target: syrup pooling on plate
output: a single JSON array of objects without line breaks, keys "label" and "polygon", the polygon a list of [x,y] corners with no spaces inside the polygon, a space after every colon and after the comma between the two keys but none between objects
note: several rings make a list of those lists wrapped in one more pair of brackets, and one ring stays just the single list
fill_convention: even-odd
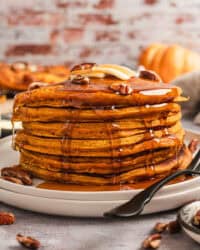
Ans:
[{"label": "syrup pooling on plate", "polygon": [[[111,191],[127,190],[144,189],[158,181],[162,178],[162,176],[157,178],[153,178],[150,180],[144,180],[141,182],[126,184],[121,183],[120,185],[93,185],[82,185],[66,184],[55,182],[43,182],[38,185],[37,188],[53,190],[68,191],[84,192]],[[183,182],[184,181],[188,180],[196,177],[186,176],[181,176],[166,184],[170,185]]]}]

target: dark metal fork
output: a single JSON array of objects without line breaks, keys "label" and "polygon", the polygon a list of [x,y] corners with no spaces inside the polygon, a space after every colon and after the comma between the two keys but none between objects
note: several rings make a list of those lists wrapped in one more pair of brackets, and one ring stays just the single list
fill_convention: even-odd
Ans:
[{"label": "dark metal fork", "polygon": [[104,214],[105,217],[127,217],[134,216],[140,214],[143,210],[145,205],[150,202],[153,197],[160,188],[170,181],[181,175],[200,175],[200,149],[199,149],[188,168],[184,170],[180,170],[174,173],[169,175],[155,183],[139,193],[135,196],[129,201],[109,211]]}]

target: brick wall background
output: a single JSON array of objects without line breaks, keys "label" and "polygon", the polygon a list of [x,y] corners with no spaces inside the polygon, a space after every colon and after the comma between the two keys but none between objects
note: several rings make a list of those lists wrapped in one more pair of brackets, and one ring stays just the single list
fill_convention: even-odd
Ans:
[{"label": "brick wall background", "polygon": [[0,59],[10,61],[23,60],[38,63],[64,63],[71,64],[78,63],[83,61],[119,63],[131,66],[135,63],[140,49],[149,43],[159,41],[169,43],[177,43],[200,52],[199,40],[200,38],[200,0],[100,0],[0,0]]}]

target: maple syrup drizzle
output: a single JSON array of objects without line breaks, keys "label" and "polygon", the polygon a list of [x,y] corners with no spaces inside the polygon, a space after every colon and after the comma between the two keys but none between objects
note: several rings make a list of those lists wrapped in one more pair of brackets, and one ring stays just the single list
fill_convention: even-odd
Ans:
[{"label": "maple syrup drizzle", "polygon": [[72,145],[73,133],[76,123],[80,113],[80,111],[76,112],[76,118],[74,117],[73,110],[71,110],[71,119],[66,121],[67,122],[66,124],[67,128],[66,129],[66,133],[63,137],[61,141],[61,145],[62,159],[62,165],[63,170],[65,168],[64,166],[67,160],[69,170],[71,167],[71,149]]},{"label": "maple syrup drizzle", "polygon": [[113,124],[109,121],[104,121],[105,126],[107,133],[109,141],[110,147],[109,152],[110,150],[111,157],[110,155],[111,159],[112,168],[115,169],[115,154],[113,140],[112,125]]},{"label": "maple syrup drizzle", "polygon": [[122,183],[120,178],[121,174],[122,164],[122,155],[123,149],[121,144],[121,140],[120,131],[121,131],[120,124],[116,121],[114,120],[111,125],[113,130],[114,129],[115,129],[116,135],[115,142],[116,140],[116,145],[115,149],[117,150],[117,158],[113,160],[116,162],[117,162],[117,167],[118,171],[116,171],[116,175],[114,177],[113,184],[118,183],[119,187],[119,191],[121,188]]},{"label": "maple syrup drizzle", "polygon": [[12,148],[15,149],[15,135],[16,131],[15,127],[15,123],[12,119],[11,121],[12,131]]},{"label": "maple syrup drizzle", "polygon": [[[108,138],[110,147],[109,150],[110,154],[111,154],[110,156],[112,168],[115,170],[115,162],[116,164],[115,156],[116,152],[115,154],[115,146],[113,142],[114,142],[113,137],[113,132],[112,121],[104,120],[102,116],[101,115],[101,110],[99,110],[92,108],[92,109],[95,113],[97,116],[97,117],[101,119],[101,121],[104,121],[105,129],[107,133]],[[115,175],[113,179],[113,183],[114,185],[117,181],[115,177]]]},{"label": "maple syrup drizzle", "polygon": [[[115,185],[83,185],[69,184],[65,184],[54,182],[50,182],[46,181],[41,183],[37,186],[37,188],[53,190],[68,191],[73,191],[82,192],[80,191],[87,192],[107,191],[114,191],[127,190],[144,189],[158,181],[163,177],[158,177],[160,178],[153,178],[149,180],[144,180],[139,182],[127,184]],[[166,184],[170,185],[182,182],[196,177],[185,176],[181,176]]]},{"label": "maple syrup drizzle", "polygon": [[[176,166],[179,167],[179,159],[178,155],[181,143],[177,136],[173,133],[169,133],[169,131],[167,121],[168,115],[169,117],[170,110],[164,112],[162,112],[159,117],[158,119],[160,120],[160,126],[162,133],[162,137],[167,137],[176,141],[175,144],[175,154],[177,162]],[[155,168],[154,158],[153,153],[154,155],[154,150],[152,149],[147,153],[145,165],[146,165],[146,173],[149,178],[150,178],[156,174]],[[151,121],[147,120],[146,121],[144,117],[143,122],[146,131],[148,131],[147,138],[148,138],[149,136],[152,141],[152,147],[153,149],[153,144],[154,142],[159,143],[160,141],[160,137],[157,136],[155,136],[154,127],[153,129],[152,119]],[[144,107],[148,108],[151,106],[147,105]],[[146,139],[144,135],[144,140]]]},{"label": "maple syrup drizzle", "polygon": [[[148,140],[150,139],[149,143],[151,143],[151,148],[153,148],[154,139],[155,139],[154,129],[152,125],[152,120],[145,119],[145,116],[143,119],[143,124],[145,129],[144,136],[144,140]],[[155,167],[153,163],[153,149],[149,149],[149,150],[146,156],[145,163],[145,170],[148,177],[151,178],[151,176],[154,176],[155,172]],[[149,109],[149,105],[146,105],[145,108]],[[145,133],[147,133],[146,137],[145,134]]]},{"label": "maple syrup drizzle", "polygon": [[[99,118],[104,121],[105,128],[108,136],[110,146],[110,150],[109,150],[111,155],[110,156],[112,166],[115,174],[113,175],[112,182],[113,185],[119,185],[119,190],[120,188],[121,183],[120,178],[121,168],[122,166],[121,153],[123,150],[122,146],[121,148],[120,129],[120,125],[115,119],[109,120],[111,121],[106,120],[105,121],[101,115],[101,111],[100,113],[99,110],[93,108],[94,111],[98,118]],[[116,133],[116,134],[115,138],[113,138],[113,129]],[[115,107],[113,106],[109,108],[115,111]],[[118,171],[116,171],[116,167],[117,167]]]}]

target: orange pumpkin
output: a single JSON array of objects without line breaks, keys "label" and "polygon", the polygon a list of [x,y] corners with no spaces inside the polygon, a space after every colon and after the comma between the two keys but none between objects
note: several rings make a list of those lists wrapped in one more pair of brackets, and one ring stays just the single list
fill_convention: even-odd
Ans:
[{"label": "orange pumpkin", "polygon": [[200,70],[200,57],[198,54],[178,45],[174,44],[169,46],[164,44],[155,43],[144,49],[139,57],[139,65],[143,65],[147,69],[152,70],[159,74],[164,82],[169,82],[177,77],[182,74],[196,70]]}]

